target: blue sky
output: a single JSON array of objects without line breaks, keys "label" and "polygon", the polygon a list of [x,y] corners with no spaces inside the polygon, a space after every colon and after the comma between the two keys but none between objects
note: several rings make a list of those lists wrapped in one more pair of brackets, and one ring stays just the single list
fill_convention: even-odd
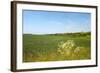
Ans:
[{"label": "blue sky", "polygon": [[47,34],[62,33],[77,32],[86,32],[91,30],[91,15],[90,13],[86,13],[72,12],[63,12],[47,11],[37,11],[27,10],[23,10],[23,33],[28,34]]}]

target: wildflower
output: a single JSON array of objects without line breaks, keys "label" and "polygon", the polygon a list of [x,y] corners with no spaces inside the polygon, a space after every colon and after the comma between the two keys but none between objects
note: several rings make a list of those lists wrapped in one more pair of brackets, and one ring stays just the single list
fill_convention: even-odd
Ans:
[{"label": "wildflower", "polygon": [[69,40],[65,42],[60,42],[58,45],[59,49],[58,47],[58,52],[61,54],[66,55],[70,55],[72,51],[75,46],[75,42],[74,44],[73,40]]},{"label": "wildflower", "polygon": [[80,51],[80,47],[76,47],[74,51],[74,53],[78,53]]}]

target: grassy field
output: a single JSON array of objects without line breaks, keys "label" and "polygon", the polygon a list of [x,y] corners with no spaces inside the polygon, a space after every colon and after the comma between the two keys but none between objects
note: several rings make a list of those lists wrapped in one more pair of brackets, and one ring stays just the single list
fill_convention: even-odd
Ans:
[{"label": "grassy field", "polygon": [[91,39],[90,34],[91,36],[90,32],[80,32],[78,33],[69,33],[57,34],[53,34],[37,35],[27,34],[23,34],[23,62],[33,62],[48,61],[57,61],[72,60],[79,60],[90,59],[91,57],[91,44],[90,46]]}]

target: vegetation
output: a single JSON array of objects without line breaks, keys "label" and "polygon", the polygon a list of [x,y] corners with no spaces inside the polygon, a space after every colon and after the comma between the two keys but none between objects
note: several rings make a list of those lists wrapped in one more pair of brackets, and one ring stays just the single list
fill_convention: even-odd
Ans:
[{"label": "vegetation", "polygon": [[91,33],[89,32],[80,32],[76,33],[69,33],[49,34],[39,35],[27,34],[23,34],[23,62],[31,62],[46,61],[54,61],[69,60],[79,60],[90,59],[91,57],[91,48],[90,50],[91,46],[90,48],[91,36],[90,38]]}]

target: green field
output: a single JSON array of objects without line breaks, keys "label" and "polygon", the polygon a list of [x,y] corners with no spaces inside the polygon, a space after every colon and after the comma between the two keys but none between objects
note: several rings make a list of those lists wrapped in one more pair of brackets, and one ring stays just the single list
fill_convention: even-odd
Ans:
[{"label": "green field", "polygon": [[78,32],[80,33],[76,32],[78,33],[71,33],[55,34],[47,34],[41,35],[27,34],[23,34],[23,62],[33,62],[48,61],[57,61],[72,60],[78,60],[91,59],[91,43],[90,45],[91,41],[91,33],[89,32]]}]

